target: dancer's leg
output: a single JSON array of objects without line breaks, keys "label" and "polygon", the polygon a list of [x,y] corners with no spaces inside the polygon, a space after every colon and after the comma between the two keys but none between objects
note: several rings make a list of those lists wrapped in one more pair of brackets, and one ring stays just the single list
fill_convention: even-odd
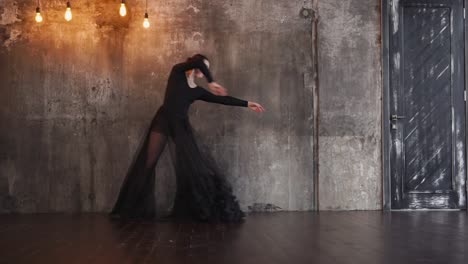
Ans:
[{"label": "dancer's leg", "polygon": [[148,169],[153,169],[156,165],[163,151],[167,141],[167,136],[161,133],[157,132],[151,132],[149,136],[149,141],[147,149],[147,157],[145,165],[145,169],[150,170]]},{"label": "dancer's leg", "polygon": [[155,217],[156,215],[154,200],[154,185],[155,181],[153,171],[163,151],[166,144],[167,138],[164,134],[155,131],[151,131],[147,144],[145,165],[141,179],[138,183],[142,184],[133,190],[138,192],[134,194],[136,198],[132,204],[131,202],[133,214],[132,215],[136,216],[149,217]]},{"label": "dancer's leg", "polygon": [[163,134],[155,131],[150,131],[146,138],[143,147],[138,154],[137,158],[128,172],[123,183],[116,203],[111,213],[112,214],[118,216],[130,217],[149,216],[155,215],[154,194],[154,175],[153,173],[154,167],[163,151],[168,137]]}]

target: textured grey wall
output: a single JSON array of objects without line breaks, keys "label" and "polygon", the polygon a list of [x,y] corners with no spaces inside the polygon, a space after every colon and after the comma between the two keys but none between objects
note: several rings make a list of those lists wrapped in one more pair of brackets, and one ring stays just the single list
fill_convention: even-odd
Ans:
[{"label": "textured grey wall", "polygon": [[[260,115],[245,109],[196,102],[191,111],[192,123],[199,133],[201,142],[214,153],[232,183],[244,209],[263,210],[268,202],[285,210],[308,210],[313,208],[313,106],[311,77],[313,73],[311,19],[299,16],[302,7],[311,7],[311,1],[231,0],[193,0],[149,1],[150,30],[142,29],[144,1],[128,1],[129,14],[124,19],[118,16],[119,0],[72,0],[73,20],[68,23],[63,19],[65,1],[50,0],[42,2],[44,21],[40,26],[34,22],[35,1],[17,0],[1,0],[0,5],[0,121],[0,212],[101,211],[108,211],[113,204],[126,171],[141,138],[153,115],[162,102],[166,80],[171,66],[194,52],[206,53],[212,60],[214,76],[230,90],[231,95],[261,102],[269,112]],[[329,125],[323,138],[325,160],[339,143],[357,154],[357,158],[372,158],[374,172],[362,171],[357,166],[350,171],[360,177],[351,187],[356,189],[361,182],[372,191],[368,199],[374,198],[377,187],[377,112],[372,113],[372,123],[362,116],[377,107],[378,92],[375,66],[376,52],[364,53],[364,47],[360,48],[365,59],[351,65],[368,67],[352,78],[353,92],[330,83],[336,76],[324,77],[324,85],[329,87],[328,101],[337,107],[350,96],[354,99],[346,105],[357,115],[350,124],[353,129],[364,123],[366,131],[345,132],[345,128]],[[174,189],[174,177],[166,154],[157,166],[157,196],[159,209],[166,210],[170,207]],[[365,35],[355,44],[375,48],[378,21],[376,10],[367,16],[368,7],[357,1],[361,8],[353,12],[362,11]],[[323,55],[325,64],[347,51],[339,46]],[[329,8],[341,8],[336,0],[336,6],[324,5],[325,13],[332,23],[337,21]],[[328,66],[331,73],[344,75],[339,80],[354,74],[347,72]],[[334,42],[336,34],[350,34],[342,30],[322,39]],[[338,173],[338,177],[344,176],[340,169],[331,168],[325,174]],[[323,104],[329,113],[343,113],[344,109],[331,109]],[[347,94],[333,102],[335,92]],[[369,207],[374,207],[375,201],[370,201]],[[330,31],[323,27],[324,35]],[[364,96],[364,102],[356,101]]]},{"label": "textured grey wall", "polygon": [[327,210],[381,209],[381,91],[380,16],[380,0],[320,0],[319,5],[320,22],[318,27],[319,71],[319,105],[320,111],[319,124],[319,209]]}]

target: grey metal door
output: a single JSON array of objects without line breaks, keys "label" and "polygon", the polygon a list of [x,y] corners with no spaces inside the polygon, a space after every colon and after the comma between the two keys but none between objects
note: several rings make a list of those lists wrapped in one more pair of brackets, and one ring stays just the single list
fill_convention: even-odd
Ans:
[{"label": "grey metal door", "polygon": [[417,209],[421,208],[442,209],[465,209],[466,203],[465,125],[464,78],[464,23],[463,0],[394,0],[390,8],[389,39],[389,99],[390,145],[391,209]]}]

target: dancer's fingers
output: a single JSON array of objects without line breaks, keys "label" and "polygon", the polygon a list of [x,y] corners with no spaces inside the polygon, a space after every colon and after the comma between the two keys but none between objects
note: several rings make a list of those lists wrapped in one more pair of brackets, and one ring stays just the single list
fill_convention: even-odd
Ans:
[{"label": "dancer's fingers", "polygon": [[265,110],[262,105],[258,104],[259,103],[254,103],[254,105],[256,112],[264,112]]},{"label": "dancer's fingers", "polygon": [[227,89],[223,87],[220,87],[219,89],[218,87],[220,95],[224,95],[223,96],[227,95]]}]

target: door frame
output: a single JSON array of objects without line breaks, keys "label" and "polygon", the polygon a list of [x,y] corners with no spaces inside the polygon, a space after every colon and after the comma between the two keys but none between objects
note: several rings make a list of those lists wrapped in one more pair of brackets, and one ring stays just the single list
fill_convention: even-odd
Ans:
[{"label": "door frame", "polygon": [[[381,140],[382,156],[381,160],[382,164],[382,206],[383,210],[391,210],[391,183],[390,160],[390,122],[386,122],[390,119],[390,94],[389,49],[389,26],[391,15],[391,8],[390,3],[395,0],[382,0],[381,5],[381,30],[382,34],[381,41],[381,51],[382,57],[381,61],[382,69],[382,82],[383,86],[382,93],[382,112],[381,119],[382,138]],[[465,86],[465,93],[468,86],[468,60],[467,56],[468,52],[468,34],[467,30],[468,26],[468,19],[464,19],[464,51],[465,78],[464,82]],[[468,131],[468,117],[467,104],[465,100],[465,131]],[[465,163],[468,168],[468,155],[466,155],[468,147],[465,147]],[[468,0],[464,0],[463,2],[465,9],[468,8]],[[465,145],[468,144],[467,136],[468,132],[465,135]],[[468,180],[466,184],[465,193],[468,193]],[[465,173],[465,179],[468,178]]]}]

